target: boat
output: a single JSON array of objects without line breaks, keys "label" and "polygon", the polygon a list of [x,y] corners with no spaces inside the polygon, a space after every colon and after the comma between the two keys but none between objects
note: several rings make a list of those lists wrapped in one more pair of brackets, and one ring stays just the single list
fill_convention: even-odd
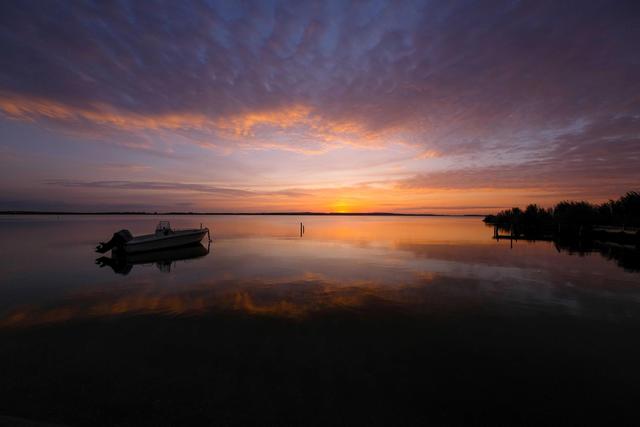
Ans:
[{"label": "boat", "polygon": [[101,242],[96,248],[96,252],[101,253],[105,253],[111,250],[127,253],[136,253],[160,250],[190,245],[198,243],[207,235],[211,242],[209,229],[200,225],[200,229],[172,229],[170,225],[169,221],[160,221],[153,234],[142,235],[134,237],[129,230],[124,229],[115,233],[109,242]]},{"label": "boat", "polygon": [[114,251],[111,257],[102,256],[95,261],[101,268],[106,266],[111,268],[116,274],[128,275],[135,265],[155,265],[160,271],[168,273],[171,272],[171,267],[178,261],[186,261],[201,258],[209,254],[210,248],[210,242],[206,247],[199,243],[173,248],[129,254],[121,251]]}]

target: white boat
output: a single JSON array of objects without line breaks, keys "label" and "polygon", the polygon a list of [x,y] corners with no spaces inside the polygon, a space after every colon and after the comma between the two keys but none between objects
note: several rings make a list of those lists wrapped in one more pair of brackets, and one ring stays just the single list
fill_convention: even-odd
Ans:
[{"label": "white boat", "polygon": [[209,229],[201,226],[199,229],[186,229],[178,230],[172,229],[168,221],[160,221],[154,233],[150,234],[133,237],[129,230],[121,230],[114,234],[112,238],[109,242],[102,242],[96,248],[97,252],[104,253],[111,249],[128,253],[135,253],[159,250],[189,245],[199,243],[207,234],[210,238]]}]

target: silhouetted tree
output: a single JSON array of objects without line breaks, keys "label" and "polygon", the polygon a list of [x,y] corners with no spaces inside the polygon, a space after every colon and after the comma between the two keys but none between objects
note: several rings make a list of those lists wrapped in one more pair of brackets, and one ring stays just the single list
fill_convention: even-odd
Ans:
[{"label": "silhouetted tree", "polygon": [[631,226],[636,227],[640,226],[640,192],[629,192],[617,200],[611,200],[597,206],[585,201],[564,201],[557,204],[554,208],[548,209],[542,208],[535,204],[528,205],[524,211],[517,207],[499,212],[495,215],[486,216],[485,222],[526,235],[539,236],[543,234],[558,233],[566,235],[575,235],[590,232],[595,225]]},{"label": "silhouetted tree", "polygon": [[567,201],[563,201],[556,205],[553,211],[553,216],[555,221],[560,224],[583,225],[593,225],[597,217],[597,216],[595,207],[589,203],[584,201],[577,202]]},{"label": "silhouetted tree", "polygon": [[640,225],[640,194],[637,192],[628,192],[616,202],[622,221],[620,225],[627,226],[636,226]]}]

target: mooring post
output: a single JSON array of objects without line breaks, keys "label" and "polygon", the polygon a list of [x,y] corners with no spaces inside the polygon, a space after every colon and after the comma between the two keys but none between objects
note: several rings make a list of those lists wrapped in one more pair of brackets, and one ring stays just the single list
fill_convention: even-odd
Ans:
[{"label": "mooring post", "polygon": [[512,223],[510,226],[510,247],[512,250],[513,246],[513,239],[514,227]]},{"label": "mooring post", "polygon": [[300,222],[300,237],[302,237],[303,233],[303,224],[304,223]]}]

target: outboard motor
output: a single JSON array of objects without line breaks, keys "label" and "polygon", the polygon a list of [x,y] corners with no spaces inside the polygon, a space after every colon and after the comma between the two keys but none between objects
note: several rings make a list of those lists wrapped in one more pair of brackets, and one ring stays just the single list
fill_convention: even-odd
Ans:
[{"label": "outboard motor", "polygon": [[121,248],[127,242],[133,238],[133,237],[129,230],[123,229],[113,234],[113,236],[110,241],[106,242],[101,242],[96,248],[96,252],[101,253],[105,253],[110,250],[114,248]]}]

